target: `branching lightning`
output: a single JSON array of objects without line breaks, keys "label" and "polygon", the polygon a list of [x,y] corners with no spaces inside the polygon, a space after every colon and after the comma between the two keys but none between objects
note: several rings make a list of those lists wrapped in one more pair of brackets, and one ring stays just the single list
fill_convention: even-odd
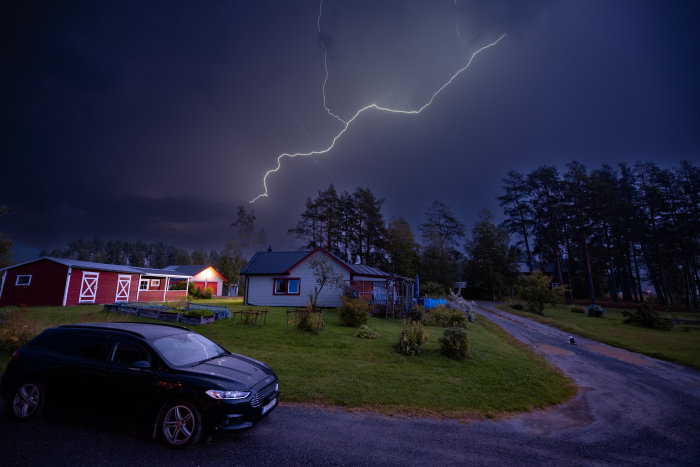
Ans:
[{"label": "branching lightning", "polygon": [[[464,66],[459,69],[441,86],[432,94],[425,104],[418,108],[409,110],[384,107],[374,103],[367,105],[356,111],[354,115],[349,119],[345,120],[333,113],[327,105],[325,90],[328,79],[327,54],[325,43],[323,43],[324,51],[324,70],[325,74],[322,88],[323,96],[323,105],[328,115],[334,118],[343,124],[342,128],[332,139],[329,145],[325,148],[308,152],[286,153],[280,154],[277,158],[277,163],[276,167],[267,171],[263,178],[264,192],[258,195],[249,202],[252,203],[263,197],[269,197],[268,191],[267,180],[270,175],[277,172],[281,169],[281,162],[283,158],[287,158],[306,157],[325,154],[332,150],[339,138],[346,133],[354,121],[363,113],[373,109],[379,111],[396,114],[411,115],[417,115],[421,113],[432,104],[438,95],[446,88],[462,73],[470,67],[475,57],[483,51],[498,44],[505,37],[505,33],[496,40],[483,46],[471,54],[470,58]],[[320,1],[319,14],[317,20],[318,31],[321,32],[322,0]]]},{"label": "branching lightning", "polygon": [[[327,105],[326,92],[326,87],[329,75],[328,71],[327,62],[327,47],[322,37],[321,42],[324,52],[324,79],[322,87],[323,102],[323,106],[326,111],[328,115],[336,119],[343,124],[347,124],[347,122],[331,111]],[[319,13],[317,19],[317,29],[320,37],[321,35],[321,23],[323,0],[320,0],[319,5]]]}]

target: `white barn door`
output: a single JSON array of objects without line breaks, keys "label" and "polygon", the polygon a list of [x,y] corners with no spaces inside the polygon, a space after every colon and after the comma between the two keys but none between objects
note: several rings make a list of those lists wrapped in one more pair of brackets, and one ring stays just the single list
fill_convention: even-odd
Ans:
[{"label": "white barn door", "polygon": [[129,297],[131,281],[131,276],[127,275],[119,275],[118,277],[117,290],[115,299],[115,303],[122,302],[129,302]]},{"label": "white barn door", "polygon": [[83,272],[79,299],[79,303],[95,303],[96,296],[98,283],[99,273],[93,272]]}]

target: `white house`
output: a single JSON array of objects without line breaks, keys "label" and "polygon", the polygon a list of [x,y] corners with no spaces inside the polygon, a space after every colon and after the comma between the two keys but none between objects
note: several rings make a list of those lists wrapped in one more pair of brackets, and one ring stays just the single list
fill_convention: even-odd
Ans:
[{"label": "white house", "polygon": [[342,303],[343,284],[351,286],[360,296],[369,296],[381,292],[375,283],[387,280],[391,275],[378,269],[363,265],[352,265],[333,255],[321,247],[311,251],[283,251],[277,252],[269,251],[256,253],[241,271],[245,286],[244,304],[262,306],[288,306],[301,307],[307,305],[318,284],[310,263],[311,258],[317,258],[328,262],[343,280],[340,285],[326,285],[319,296],[317,305],[323,307],[336,307]]}]

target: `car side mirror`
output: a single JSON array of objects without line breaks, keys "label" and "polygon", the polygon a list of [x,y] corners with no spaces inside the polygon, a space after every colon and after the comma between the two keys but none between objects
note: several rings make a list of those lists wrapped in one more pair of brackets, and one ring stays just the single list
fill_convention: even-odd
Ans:
[{"label": "car side mirror", "polygon": [[131,364],[131,368],[144,370],[152,368],[151,367],[150,362],[143,360],[139,361],[137,361]]}]

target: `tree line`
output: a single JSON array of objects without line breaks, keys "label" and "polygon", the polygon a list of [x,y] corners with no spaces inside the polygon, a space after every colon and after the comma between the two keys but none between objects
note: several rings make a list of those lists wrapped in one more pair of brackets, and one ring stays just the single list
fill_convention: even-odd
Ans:
[{"label": "tree line", "polygon": [[406,277],[413,277],[420,272],[421,280],[443,292],[462,276],[464,256],[461,252],[460,240],[465,236],[464,225],[459,221],[446,204],[436,201],[427,207],[425,214],[425,222],[419,226],[423,244],[417,242],[409,224],[404,217],[393,218],[387,223],[382,212],[384,200],[377,197],[370,189],[358,187],[354,192],[338,192],[332,184],[327,189],[318,191],[317,197],[306,199],[305,208],[297,225],[287,231],[302,241],[301,248],[312,248],[321,247],[351,263],[364,264]]},{"label": "tree line", "polygon": [[[591,299],[608,295],[611,300],[641,301],[646,293],[644,283],[651,283],[659,302],[698,308],[700,284],[700,169],[685,160],[677,168],[663,169],[651,161],[590,169],[573,160],[562,174],[555,166],[542,166],[527,173],[511,171],[503,178],[502,195],[497,197],[505,215],[505,221],[497,226],[490,211],[482,210],[468,237],[466,229],[446,203],[435,201],[426,207],[423,223],[418,226],[420,243],[405,218],[399,217],[387,221],[382,211],[384,201],[367,188],[338,192],[332,184],[306,201],[298,223],[287,231],[301,241],[300,248],[322,247],[349,262],[370,265],[408,278],[420,274],[422,294],[441,294],[458,281],[466,282],[466,295],[475,298],[499,299],[509,294],[523,269],[532,272],[550,264],[554,282],[568,286],[570,297]],[[254,213],[239,205],[236,212],[231,238],[221,251],[185,250],[160,242],[155,243],[95,240],[70,242],[65,248],[41,254],[100,262],[160,268],[172,264],[213,264],[232,283],[236,283],[247,257],[265,245],[265,232],[257,227]]]},{"label": "tree line", "polygon": [[[526,174],[511,170],[503,180],[503,195],[498,197],[507,217],[504,227],[517,238],[529,270],[537,269],[539,263],[553,263],[556,275],[555,280],[568,287],[575,297],[589,297],[593,303],[596,296],[609,295],[611,300],[641,301],[645,293],[644,282],[650,282],[659,301],[666,305],[677,304],[697,308],[700,285],[700,169],[685,161],[675,168],[664,169],[651,162],[639,162],[631,166],[621,163],[614,167],[609,165],[590,170],[578,162],[574,161],[568,164],[563,174],[554,166],[542,166]],[[568,270],[568,283],[563,278],[563,269]]]},{"label": "tree line", "polygon": [[588,298],[594,304],[596,297],[608,296],[610,300],[643,301],[647,294],[645,284],[650,283],[660,303],[698,308],[700,284],[700,169],[686,160],[673,169],[664,169],[651,162],[639,162],[631,166],[621,163],[614,167],[609,165],[589,170],[582,163],[573,160],[562,174],[555,166],[542,166],[527,173],[511,171],[503,178],[503,194],[497,197],[507,219],[497,226],[490,212],[483,209],[468,238],[464,226],[445,203],[436,200],[426,208],[424,222],[418,226],[421,243],[417,242],[408,222],[399,216],[386,223],[382,211],[383,201],[366,188],[340,193],[332,185],[307,200],[299,222],[288,231],[301,239],[305,248],[322,247],[350,262],[370,265],[407,277],[420,273],[421,282],[430,284],[431,292],[438,293],[458,281],[466,282],[466,293],[475,298],[502,298],[512,290],[522,270],[533,272],[548,266],[554,281],[567,287],[570,298]]},{"label": "tree line", "polygon": [[52,250],[41,250],[40,256],[46,256],[110,264],[127,265],[138,267],[163,268],[169,265],[187,265],[210,264],[220,262],[221,254],[215,250],[206,251],[202,249],[195,249],[191,253],[184,249],[162,242],[154,242],[114,240],[105,240],[96,238],[88,240],[81,239],[70,241],[65,247]]},{"label": "tree line", "polygon": [[265,243],[265,232],[256,226],[256,218],[253,212],[248,212],[244,206],[238,206],[234,219],[231,224],[232,230],[231,236],[222,250],[212,249],[208,251],[198,247],[190,252],[174,245],[162,242],[154,242],[94,239],[88,240],[81,239],[70,241],[65,247],[52,250],[42,250],[39,255],[109,264],[126,265],[159,269],[172,265],[213,265],[227,280],[229,285],[238,284],[240,271],[247,262],[246,257]]}]

